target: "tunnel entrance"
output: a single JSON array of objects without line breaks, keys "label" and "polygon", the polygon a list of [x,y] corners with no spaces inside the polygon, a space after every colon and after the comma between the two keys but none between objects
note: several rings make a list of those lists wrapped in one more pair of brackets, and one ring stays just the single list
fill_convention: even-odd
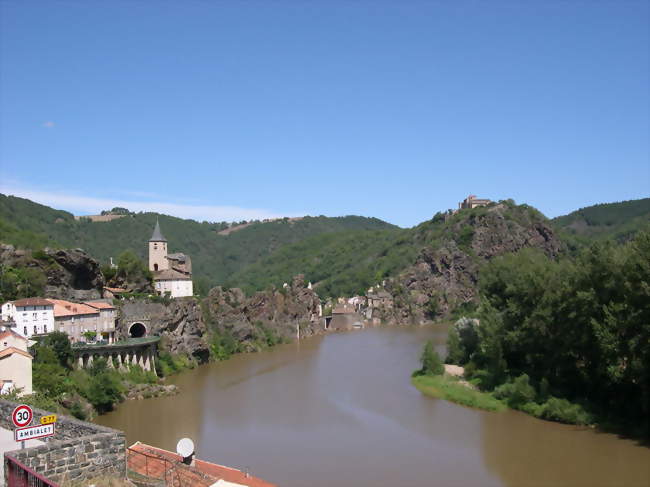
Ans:
[{"label": "tunnel entrance", "polygon": [[129,329],[129,336],[132,338],[138,338],[146,336],[147,330],[144,324],[139,322],[136,322],[131,325]]}]

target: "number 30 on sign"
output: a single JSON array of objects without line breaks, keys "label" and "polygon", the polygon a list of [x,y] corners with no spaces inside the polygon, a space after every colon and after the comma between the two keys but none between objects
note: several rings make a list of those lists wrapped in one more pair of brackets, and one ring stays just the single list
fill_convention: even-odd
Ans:
[{"label": "number 30 on sign", "polygon": [[14,410],[12,414],[12,421],[16,427],[23,427],[31,423],[33,416],[33,412],[30,406],[26,405],[18,405]]}]

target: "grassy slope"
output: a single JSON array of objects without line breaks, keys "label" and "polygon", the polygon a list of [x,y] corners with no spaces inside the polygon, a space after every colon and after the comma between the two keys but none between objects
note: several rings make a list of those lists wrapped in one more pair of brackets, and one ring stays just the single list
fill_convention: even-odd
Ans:
[{"label": "grassy slope", "polygon": [[455,379],[440,375],[435,376],[416,376],[411,379],[412,383],[419,391],[428,396],[446,400],[466,406],[476,408],[492,411],[501,411],[508,408],[503,403],[488,393],[475,390],[460,384]]}]

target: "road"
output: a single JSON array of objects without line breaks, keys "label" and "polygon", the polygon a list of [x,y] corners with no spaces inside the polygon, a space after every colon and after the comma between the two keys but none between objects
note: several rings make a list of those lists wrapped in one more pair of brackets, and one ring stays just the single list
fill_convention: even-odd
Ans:
[{"label": "road", "polygon": [[[0,486],[4,486],[4,453],[10,451],[16,450],[21,448],[20,442],[14,441],[14,432],[11,430],[0,428],[0,453],[2,456],[2,462],[0,462]],[[25,447],[28,448],[44,444],[44,442],[36,439],[25,441]]]}]

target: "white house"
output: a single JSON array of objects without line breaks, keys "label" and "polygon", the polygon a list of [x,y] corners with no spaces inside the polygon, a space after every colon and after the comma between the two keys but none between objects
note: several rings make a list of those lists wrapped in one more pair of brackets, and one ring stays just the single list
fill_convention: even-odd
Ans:
[{"label": "white house", "polygon": [[33,392],[32,387],[32,357],[27,350],[29,343],[28,339],[10,329],[6,328],[0,332],[0,377],[1,385],[0,393],[7,393],[16,388],[22,389],[22,394],[30,394]]},{"label": "white house", "polygon": [[15,331],[24,337],[28,338],[34,335],[46,334],[54,331],[54,307],[52,303],[45,299],[41,298],[26,298],[2,304],[2,312],[1,319],[7,321],[11,320],[16,323]]},{"label": "white house", "polygon": [[182,253],[168,254],[167,241],[161,232],[159,222],[157,221],[151,238],[149,241],[149,270],[153,273],[155,290],[159,295],[163,295],[167,294],[173,298],[193,295],[192,268],[190,257]]}]

